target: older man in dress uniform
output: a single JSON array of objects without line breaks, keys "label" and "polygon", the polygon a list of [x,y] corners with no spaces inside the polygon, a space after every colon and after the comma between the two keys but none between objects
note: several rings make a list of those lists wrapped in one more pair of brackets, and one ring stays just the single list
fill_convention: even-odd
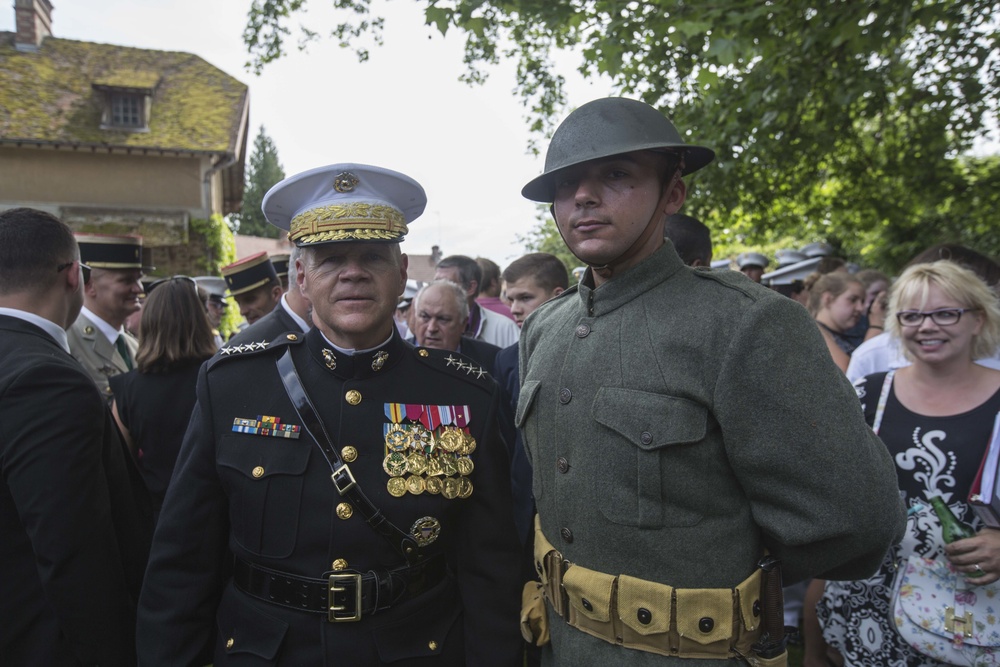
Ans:
[{"label": "older man in dress uniform", "polygon": [[589,267],[580,283],[538,308],[524,323],[520,347],[521,388],[517,417],[533,466],[533,488],[538,514],[535,560],[549,608],[551,642],[543,652],[543,663],[566,665],[724,665],[749,658],[752,665],[783,665],[785,658],[777,559],[789,582],[813,576],[856,578],[874,571],[905,525],[893,462],[865,423],[852,387],[830,361],[813,321],[797,304],[732,272],[703,271],[685,266],[663,234],[664,219],[682,206],[686,191],[681,177],[711,162],[713,151],[684,143],[673,126],[658,110],[638,101],[609,97],[580,106],[556,130],[547,153],[545,172],[522,188],[527,199],[549,203],[567,247]]},{"label": "older man in dress uniform", "polygon": [[214,664],[365,665],[518,665],[522,642],[517,628],[518,542],[513,525],[507,458],[496,424],[499,391],[483,369],[457,353],[413,347],[399,338],[392,315],[405,284],[407,261],[398,244],[427,201],[420,185],[402,174],[370,165],[338,164],[298,174],[276,185],[264,199],[264,214],[302,248],[298,282],[314,306],[314,327],[306,334],[289,333],[216,356],[202,368],[195,409],[161,515],[140,603],[138,645],[141,665],[187,665],[214,658]]},{"label": "older man in dress uniform", "polygon": [[141,237],[91,234],[77,234],[76,239],[80,247],[81,261],[91,267],[92,271],[84,290],[84,305],[79,316],[67,332],[71,353],[84,367],[109,403],[113,397],[108,382],[108,377],[132,370],[139,342],[123,328],[127,318],[141,309],[140,298],[144,291],[141,281],[143,270]]}]

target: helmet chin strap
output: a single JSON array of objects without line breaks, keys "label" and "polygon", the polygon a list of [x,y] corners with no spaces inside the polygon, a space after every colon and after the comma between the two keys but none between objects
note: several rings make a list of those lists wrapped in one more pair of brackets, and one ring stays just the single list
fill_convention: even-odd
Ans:
[{"label": "helmet chin strap", "polygon": [[675,170],[668,185],[663,191],[643,231],[633,244],[614,259],[601,265],[587,264],[592,272],[604,280],[612,278],[616,265],[624,258],[628,257],[647,242],[655,229],[655,224],[663,206],[669,198],[681,177],[681,173],[683,169],[683,160]]}]

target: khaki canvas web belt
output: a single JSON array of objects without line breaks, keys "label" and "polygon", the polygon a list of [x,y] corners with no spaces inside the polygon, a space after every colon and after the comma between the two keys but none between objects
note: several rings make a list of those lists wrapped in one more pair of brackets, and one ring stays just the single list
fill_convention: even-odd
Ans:
[{"label": "khaki canvas web belt", "polygon": [[758,568],[745,580],[732,589],[681,589],[624,575],[605,574],[567,562],[544,536],[536,514],[535,523],[535,566],[540,575],[544,594],[554,612],[571,626],[602,640],[628,648],[669,656],[709,659],[744,658],[753,665],[770,666],[784,665],[787,654],[772,659],[762,659],[753,654],[751,647],[762,635],[760,591],[763,572]]}]

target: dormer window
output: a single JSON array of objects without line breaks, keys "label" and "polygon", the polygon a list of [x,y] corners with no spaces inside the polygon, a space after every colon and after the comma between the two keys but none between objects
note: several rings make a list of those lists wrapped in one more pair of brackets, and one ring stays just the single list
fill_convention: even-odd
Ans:
[{"label": "dormer window", "polygon": [[112,72],[91,84],[93,89],[102,96],[103,105],[100,129],[139,132],[149,132],[149,118],[156,88],[160,78],[158,73],[129,70]]},{"label": "dormer window", "polygon": [[125,93],[116,93],[111,95],[111,126],[130,129],[140,129],[148,127],[145,121],[145,103],[144,96]]}]

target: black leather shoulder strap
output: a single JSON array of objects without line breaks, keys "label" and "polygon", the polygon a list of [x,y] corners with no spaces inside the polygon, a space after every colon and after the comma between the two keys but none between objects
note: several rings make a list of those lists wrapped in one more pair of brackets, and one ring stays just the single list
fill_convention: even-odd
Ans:
[{"label": "black leather shoulder strap", "polygon": [[418,559],[418,545],[413,536],[404,532],[389,521],[372,503],[357,484],[348,466],[341,458],[302,384],[291,356],[291,349],[287,349],[278,359],[276,363],[283,385],[305,429],[317,444],[333,471],[331,478],[338,493],[354,505],[373,529],[393,546],[411,564]]}]

